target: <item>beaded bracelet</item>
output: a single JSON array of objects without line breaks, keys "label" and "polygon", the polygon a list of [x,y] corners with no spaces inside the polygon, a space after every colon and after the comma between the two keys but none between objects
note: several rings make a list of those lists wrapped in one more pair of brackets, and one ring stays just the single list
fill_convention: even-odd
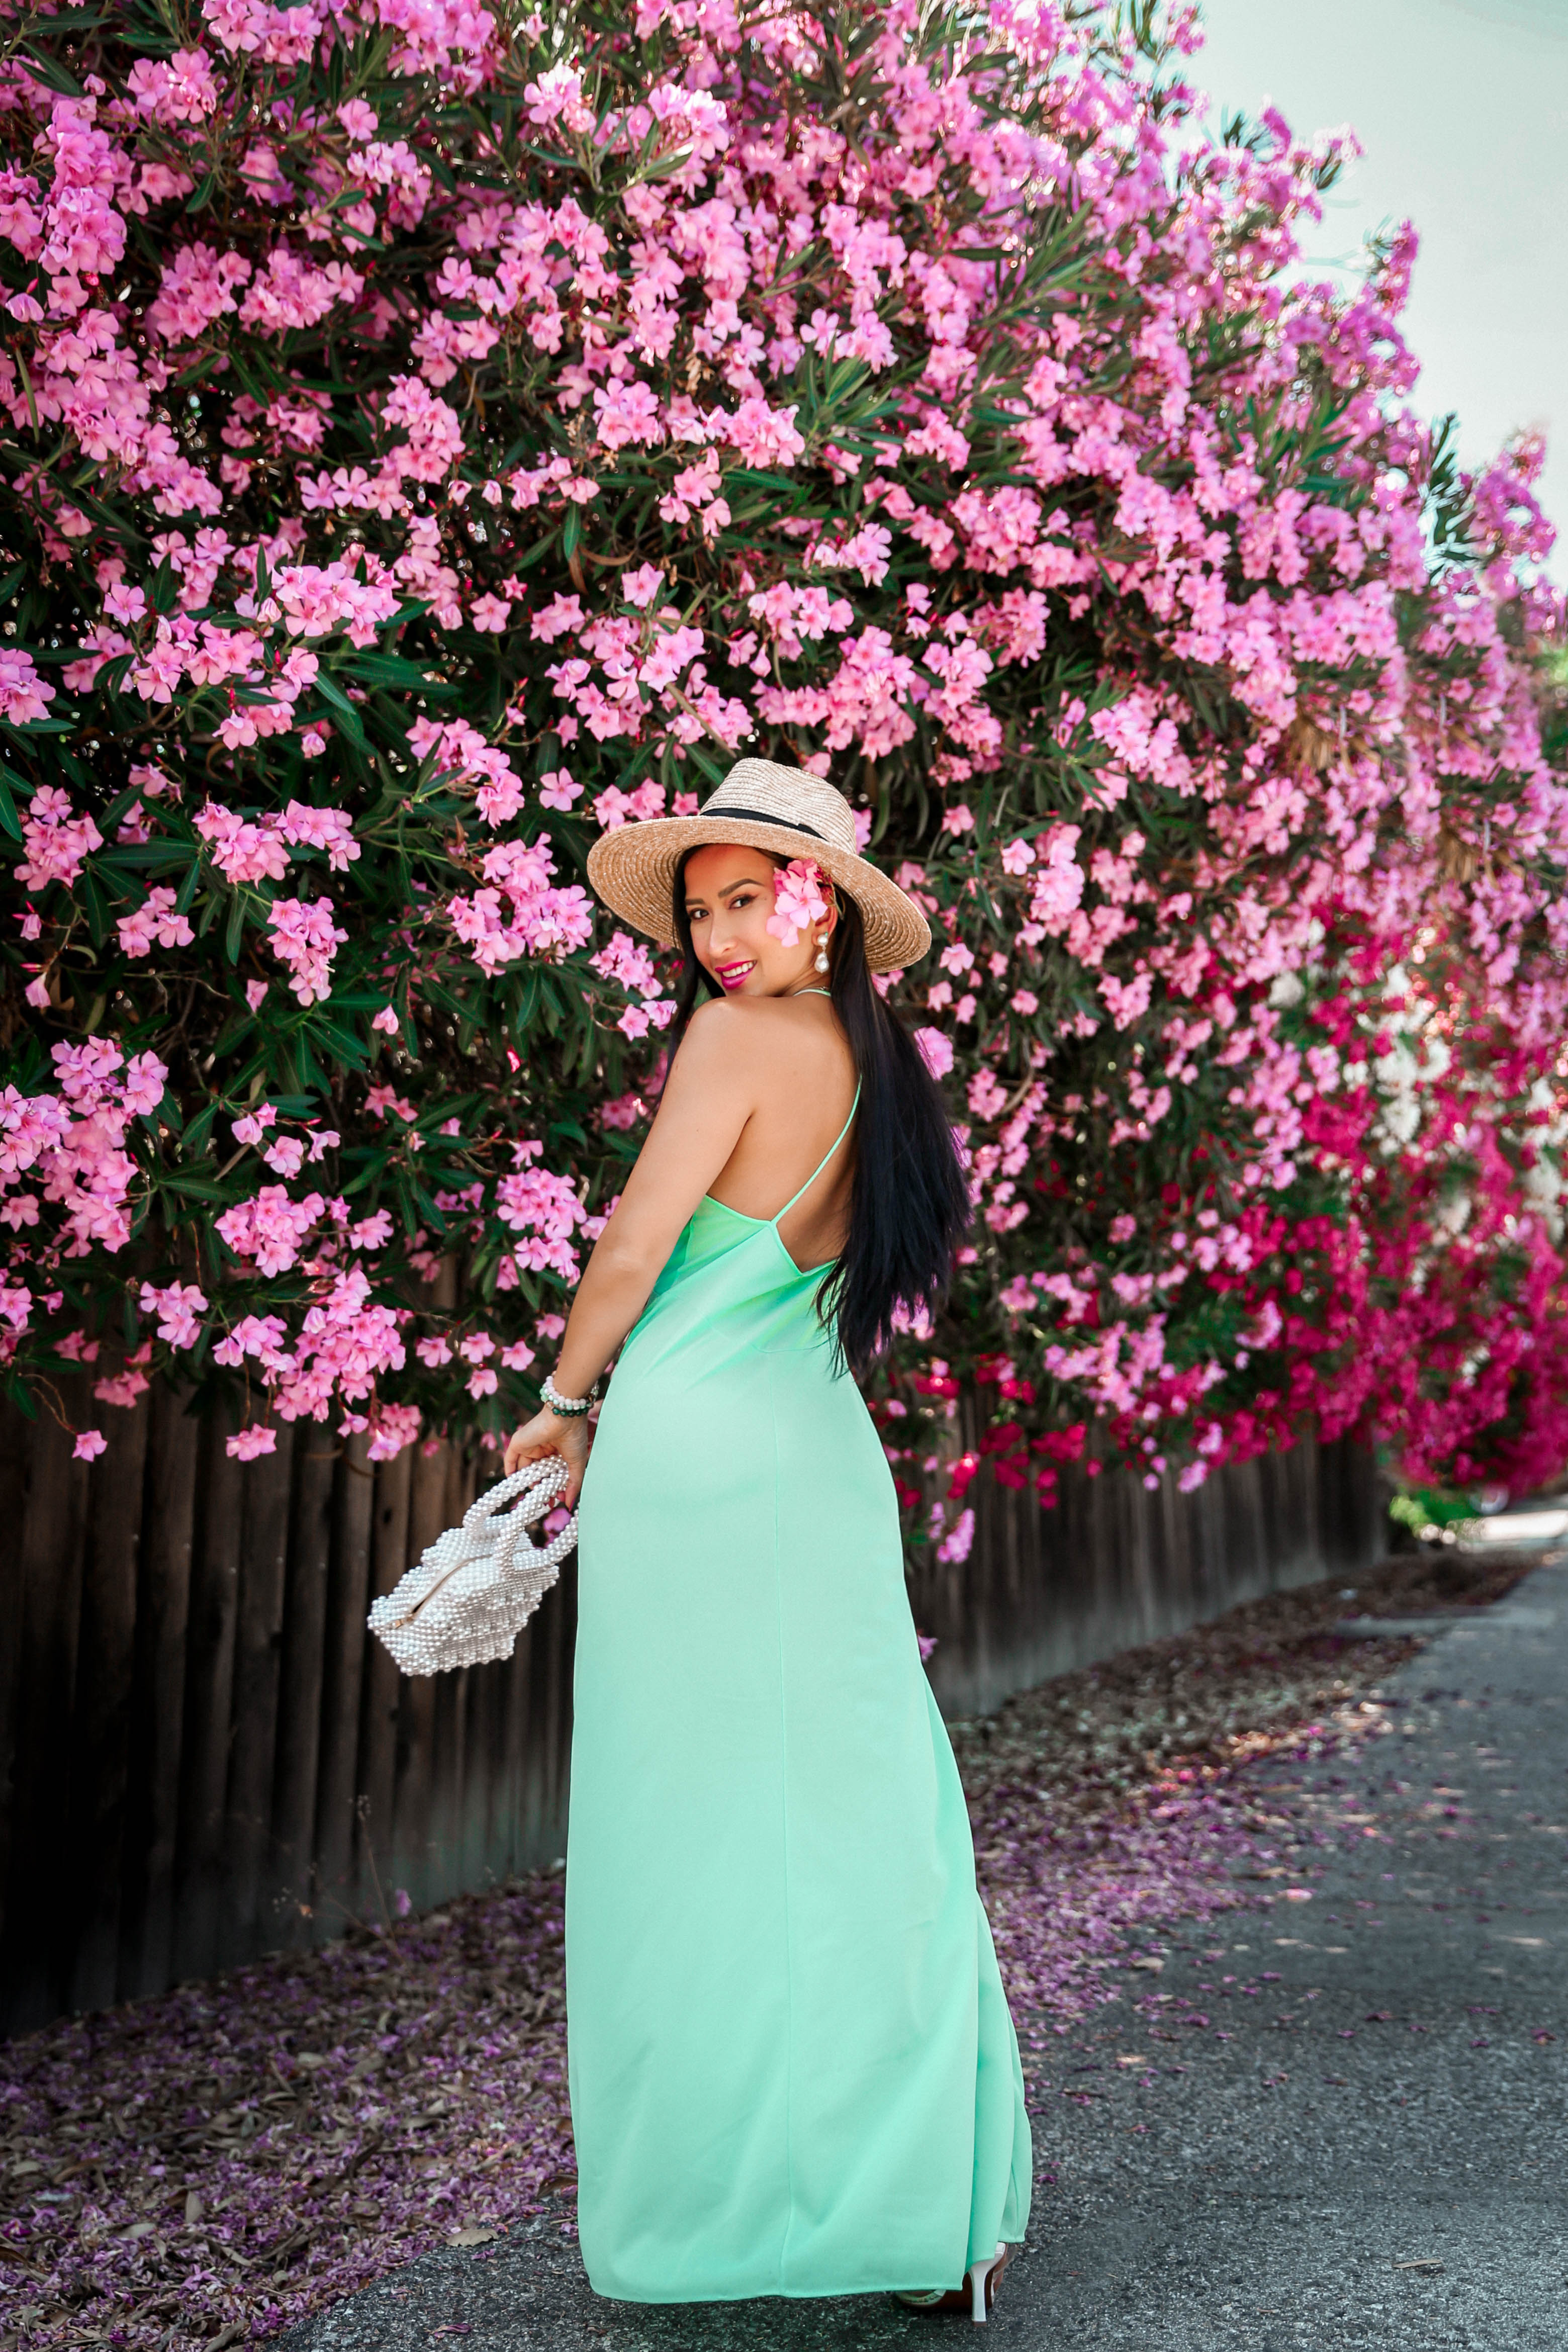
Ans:
[{"label": "beaded bracelet", "polygon": [[559,1417],[577,1418],[588,1414],[598,1395],[599,1382],[594,1383],[587,1396],[580,1399],[565,1398],[555,1385],[552,1376],[547,1374],[540,1384],[541,1402]]}]

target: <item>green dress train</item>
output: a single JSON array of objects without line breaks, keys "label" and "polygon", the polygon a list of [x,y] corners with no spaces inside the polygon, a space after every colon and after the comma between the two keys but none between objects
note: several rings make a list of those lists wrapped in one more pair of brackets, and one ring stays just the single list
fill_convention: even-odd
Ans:
[{"label": "green dress train", "polygon": [[892,1475],[864,1402],[849,1377],[834,1378],[812,1296],[824,1269],[800,1270],[782,1244],[779,1223],[831,1160],[855,1115],[812,1176],[772,1220],[754,1220],[706,1196],[685,1229],[622,1351],[606,1398],[582,1490],[566,1916],[569,2058],[582,2257],[599,2294],[649,2304],[956,2285],[969,2263],[1023,2238],[1030,2195],[1030,2143],[1017,2044],[976,1882],[970,1828],[951,1748],[921,1664],[906,1593]]}]

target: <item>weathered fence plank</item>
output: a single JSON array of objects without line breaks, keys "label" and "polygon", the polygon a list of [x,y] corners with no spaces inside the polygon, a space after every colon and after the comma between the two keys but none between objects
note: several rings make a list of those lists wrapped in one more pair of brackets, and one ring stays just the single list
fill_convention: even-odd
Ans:
[{"label": "weathered fence plank", "polygon": [[304,1433],[285,1427],[275,1453],[246,1464],[243,1476],[239,1586],[234,1672],[233,1721],[225,1831],[226,1851],[231,1859],[220,1921],[218,1965],[225,1967],[278,1942],[272,1904],[271,1828],[291,1493],[296,1436]]},{"label": "weathered fence plank", "polygon": [[[313,1423],[281,1431],[277,1454],[243,1465],[226,1453],[231,1419],[194,1420],[158,1384],[136,1407],[112,1414],[110,1451],[89,1468],[55,1418],[0,1422],[0,2032],[21,2032],[68,2008],[121,2000],[396,1911],[399,1889],[420,1907],[555,1859],[564,1850],[576,1588],[574,1561],[519,1640],[512,1660],[428,1681],[403,1679],[365,1629],[367,1609],[474,1497],[475,1466],[446,1446],[370,1465],[361,1437],[342,1445]],[[1288,1455],[1224,1469],[1193,1496],[1116,1473],[1064,1472],[1056,1511],[983,1480],[974,1488],[977,1540],[962,1564],[924,1557],[910,1587],[918,1623],[938,1638],[932,1679],[948,1714],[974,1712],[1048,1675],[1218,1612],[1262,1590],[1360,1565],[1377,1547],[1370,1465],[1349,1449],[1303,1444]],[[70,1419],[89,1419],[85,1380],[59,1400]],[[977,1434],[967,1405],[951,1433],[964,1446]]]},{"label": "weathered fence plank", "polygon": [[130,1785],[139,1567],[149,1412],[145,1395],[135,1406],[107,1413],[107,1446],[99,1477],[93,1480],[86,1527],[77,1672],[70,1714],[69,1808],[67,1850],[71,1858],[68,1897],[60,1906],[59,1926],[68,1943],[67,2005],[77,2011],[109,2006],[116,1997],[127,1799]]},{"label": "weathered fence plank", "polygon": [[[338,1898],[351,1908],[361,1904],[372,1914],[382,1909],[383,1885],[381,1867],[392,1865],[394,1794],[397,1776],[398,1730],[402,1680],[392,1660],[379,1643],[370,1648],[363,1677],[360,1767],[355,1808],[355,1874]],[[406,1451],[377,1473],[372,1523],[372,1600],[392,1591],[408,1565],[413,1456]]]},{"label": "weathered fence plank", "polygon": [[133,1995],[160,1989],[169,1981],[173,1949],[175,1877],[189,1625],[190,1585],[202,1429],[171,1390],[160,1382],[152,1390],[141,1576],[137,1602],[137,1652],[131,1740],[132,1785],[127,1813],[126,1877],[118,1974],[120,1990]]},{"label": "weathered fence plank", "polygon": [[[469,1720],[475,1688],[491,1678],[466,1670],[431,1678],[429,1795],[424,1869],[443,1874],[453,1865],[465,1874],[464,1796]],[[475,1497],[477,1482],[470,1466],[455,1451],[447,1454],[444,1463],[445,1475],[436,1531],[459,1523]]]},{"label": "weathered fence plank", "polygon": [[[396,1775],[393,1791],[393,1837],[390,1847],[382,1848],[382,1864],[421,1908],[436,1895],[427,1879],[432,1846],[432,1822],[434,1797],[434,1730],[439,1683],[453,1677],[403,1677],[400,1686]],[[416,1560],[447,1527],[447,1464],[442,1452],[416,1454],[410,1486],[408,1557]]]},{"label": "weathered fence plank", "polygon": [[[70,1766],[88,1492],[88,1469],[72,1459],[72,1438],[50,1414],[27,1428],[28,1471],[17,1558],[8,1585],[21,1631],[12,1787],[14,1811],[0,1964],[0,2014],[30,2025],[57,2013],[67,2003],[72,1953],[68,1920],[59,1906],[73,1903],[72,1885],[57,1885],[68,1853]],[[87,1394],[85,1382],[68,1386],[61,1398],[68,1413],[79,1414]]]},{"label": "weathered fence plank", "polygon": [[[13,1834],[16,1820],[15,1782],[17,1769],[17,1741],[23,1654],[23,1564],[18,1547],[13,1580],[0,1596],[0,1941],[4,1937],[5,1904]],[[14,1405],[0,1406],[0,1528],[22,1530],[31,1458],[30,1431],[26,1420]]]},{"label": "weathered fence plank", "polygon": [[314,1914],[340,1921],[348,1897],[354,1858],[355,1817],[362,1690],[367,1662],[364,1622],[370,1606],[372,1534],[377,1480],[366,1458],[367,1439],[360,1434],[350,1439],[338,1465],[334,1495],[331,1553],[328,1575],[321,1723],[314,1848],[316,1863],[311,1898]]},{"label": "weathered fence plank", "polygon": [[238,1594],[243,1471],[226,1453],[225,1442],[235,1424],[228,1411],[219,1411],[203,1428],[196,1503],[196,1534],[193,1551],[176,1876],[179,1895],[175,1912],[172,1967],[174,1980],[211,1974],[218,1964],[218,1940],[226,1863],[225,1838]]},{"label": "weathered fence plank", "polygon": [[303,1428],[297,1446],[288,1539],[270,1846],[270,1874],[280,1905],[277,1942],[286,1948],[311,1943],[312,1885],[333,1521],[333,1500],[340,1446],[325,1430],[311,1424]]}]

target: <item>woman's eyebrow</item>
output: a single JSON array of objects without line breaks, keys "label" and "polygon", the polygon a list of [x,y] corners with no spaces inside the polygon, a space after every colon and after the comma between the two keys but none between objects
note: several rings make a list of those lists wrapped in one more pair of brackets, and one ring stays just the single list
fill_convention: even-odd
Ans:
[{"label": "woman's eyebrow", "polygon": [[[713,896],[719,897],[727,896],[748,883],[760,887],[759,877],[747,874],[719,888]],[[687,908],[702,904],[701,898],[686,899]]]}]

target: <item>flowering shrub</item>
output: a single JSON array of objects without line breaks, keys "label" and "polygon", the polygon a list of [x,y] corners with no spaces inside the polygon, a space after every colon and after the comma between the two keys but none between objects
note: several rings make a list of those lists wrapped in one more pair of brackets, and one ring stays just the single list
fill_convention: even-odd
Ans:
[{"label": "flowering shrub", "polygon": [[[378,1456],[455,1417],[494,1434],[516,1414],[637,1140],[671,998],[661,960],[596,911],[579,877],[593,830],[687,809],[743,746],[832,773],[859,806],[862,836],[931,914],[932,966],[893,981],[964,1113],[979,1225],[946,1328],[914,1333],[878,1403],[893,1452],[922,1459],[962,1371],[997,1399],[985,1452],[998,1477],[1050,1492],[1094,1415],[1151,1478],[1359,1417],[1429,1473],[1525,1475],[1568,1455],[1556,1297],[1564,792],[1542,747],[1539,649],[1558,627],[1528,446],[1471,482],[1404,404],[1415,373],[1396,325],[1415,241],[1393,240],[1352,302],[1285,276],[1340,151],[1299,146],[1277,116],[1223,149],[1203,140],[1183,73],[1197,31],[1038,0],[738,16],[721,0],[495,13],[444,0],[207,0],[178,33],[152,0],[56,19],[0,2],[12,36],[0,81],[5,533],[2,824],[14,858],[5,952],[1,1328],[13,1381],[35,1395],[63,1361],[93,1361],[105,1406],[129,1404],[158,1365],[247,1384],[246,1454],[300,1413],[371,1433]],[[976,1455],[954,1470],[938,1538],[960,1557]]]}]

